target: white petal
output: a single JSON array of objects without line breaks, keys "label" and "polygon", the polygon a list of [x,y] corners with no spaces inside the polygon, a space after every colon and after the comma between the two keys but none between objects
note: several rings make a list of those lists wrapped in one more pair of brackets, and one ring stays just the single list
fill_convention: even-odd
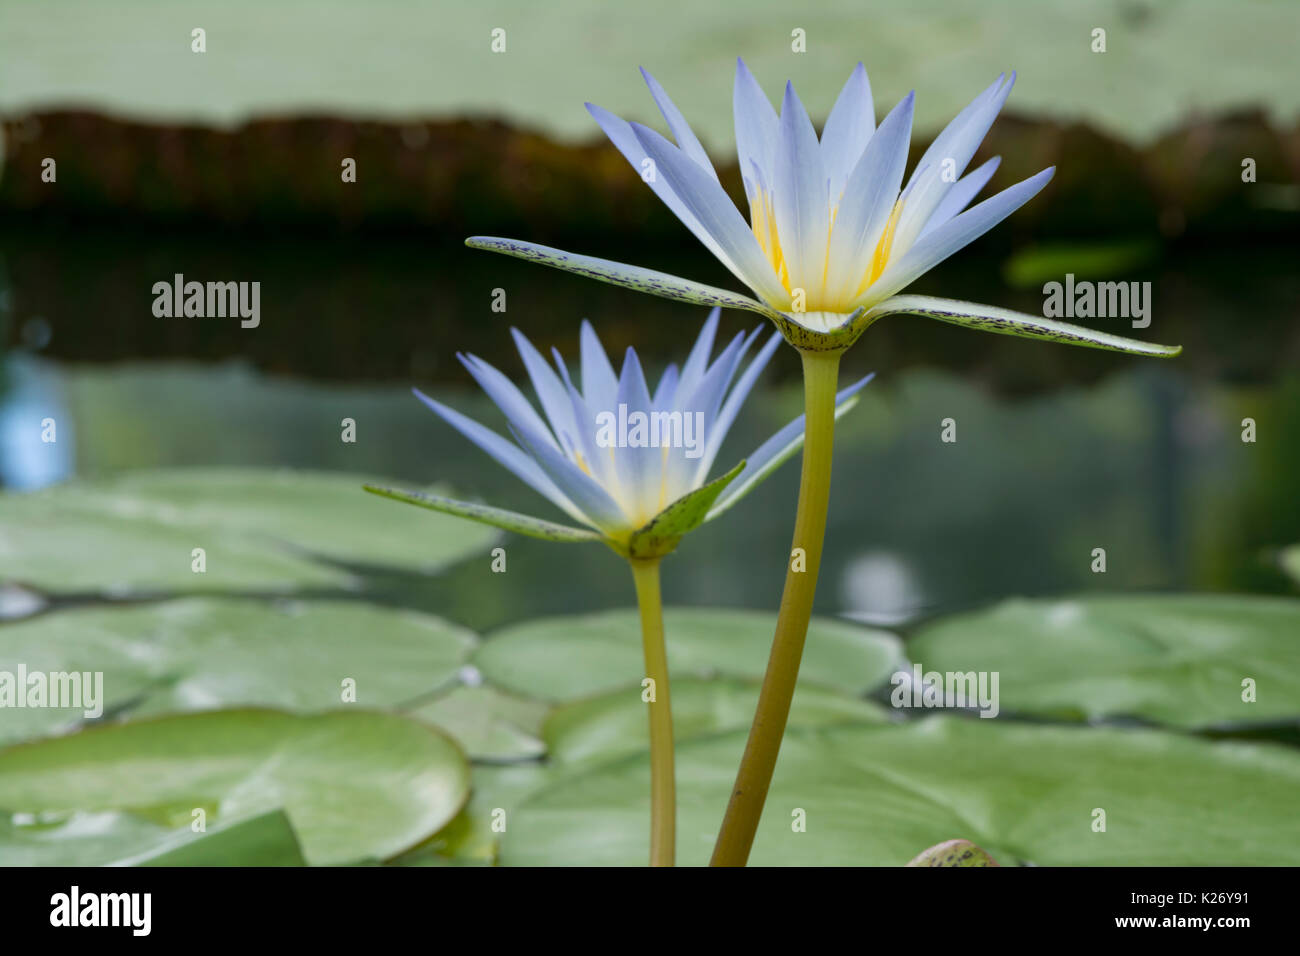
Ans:
[{"label": "white petal", "polygon": [[560,490],[529,455],[501,436],[477,422],[423,394],[418,390],[413,390],[415,395],[427,406],[463,435],[532,488],[547,498],[576,520],[587,522],[586,517]]},{"label": "white petal", "polygon": [[875,129],[874,106],[868,76],[862,63],[858,63],[839,95],[825,123],[820,142],[823,161],[829,185],[829,200],[832,206],[839,202],[848,177],[860,158]]},{"label": "white petal", "polygon": [[708,367],[720,318],[720,309],[714,308],[710,313],[702,327],[682,369],[676,392],[677,400],[673,406],[680,410],[683,402],[691,399]]},{"label": "white petal", "polygon": [[676,363],[670,363],[664,371],[654,394],[652,401],[655,410],[667,410],[675,403],[680,371]]},{"label": "white petal", "polygon": [[895,248],[902,250],[909,248],[946,194],[962,175],[1006,100],[1015,81],[1014,71],[1004,83],[1002,75],[960,113],[936,138],[919,162],[912,183],[915,187],[901,216],[895,234]]},{"label": "white petal", "polygon": [[781,333],[775,332],[751,362],[729,393],[716,418],[709,429],[708,440],[696,474],[696,482],[701,484],[707,476],[740,409],[761,373],[782,341]]},{"label": "white petal", "polygon": [[884,229],[897,198],[906,163],[913,117],[914,93],[909,93],[887,116],[875,133],[849,177],[844,196],[838,208],[831,236],[826,285],[826,290],[832,301],[842,301],[855,294],[863,280],[876,244]]},{"label": "white petal", "polygon": [[[647,155],[628,123],[611,113],[589,102],[586,107],[614,145],[624,156],[656,195],[703,244],[720,260],[726,261],[726,255],[718,244],[672,189],[665,177],[656,175],[647,179],[644,174]],[[710,164],[707,169],[712,172]]]},{"label": "white petal", "polygon": [[685,154],[710,174],[715,181],[719,179],[707,154],[684,117],[661,86],[647,70],[641,67],[641,73],[673,135],[675,141]]},{"label": "white petal", "polygon": [[582,395],[589,407],[594,411],[611,408],[616,398],[618,387],[618,378],[591,323],[584,318],[580,330],[580,360]]},{"label": "white petal", "polygon": [[753,200],[755,194],[753,176],[756,170],[765,182],[770,183],[773,177],[776,144],[779,136],[779,120],[769,101],[742,60],[738,59],[733,97],[733,107],[736,145],[739,165],[746,182],[747,195]]},{"label": "white petal", "polygon": [[[657,497],[663,453],[660,447],[647,445],[642,447],[619,447],[613,455],[618,483],[625,509],[639,521],[648,521],[658,509],[658,500],[647,506],[648,499]],[[634,412],[649,413],[652,409],[650,395],[639,360],[634,349],[629,347],[626,353],[618,389],[617,401],[620,406],[626,405],[629,416]],[[619,409],[611,409],[617,414]]]},{"label": "white petal", "polygon": [[513,425],[536,433],[539,441],[543,441],[555,446],[555,439],[549,427],[522,393],[503,373],[475,355],[457,355],[461,362],[487,394],[498,406]]},{"label": "white petal", "polygon": [[825,173],[820,148],[812,122],[790,83],[787,83],[780,124],[780,141],[777,149],[773,203],[781,248],[787,266],[790,289],[802,288],[810,299],[823,289],[829,231],[829,212]]},{"label": "white petal", "polygon": [[511,333],[553,432],[558,436],[561,431],[573,431],[575,427],[572,407],[565,387],[556,373],[522,333],[512,326]]},{"label": "white petal", "polygon": [[634,122],[632,128],[643,147],[655,162],[658,175],[666,177],[671,188],[723,251],[722,263],[770,305],[779,308],[789,307],[790,297],[780,283],[749,225],[721,186],[659,134]]},{"label": "white petal", "polygon": [[916,242],[904,255],[891,261],[882,275],[854,304],[873,304],[903,288],[955,252],[969,244],[999,223],[1039,192],[1054,175],[1054,167],[1050,167],[1032,177],[1006,189],[987,200],[957,216]]},{"label": "white petal", "polygon": [[538,442],[535,437],[516,429],[512,429],[518,441],[534,458],[545,474],[582,510],[587,523],[613,534],[630,529],[630,525],[624,512],[604,488],[555,448]]},{"label": "white petal", "polygon": [[962,177],[943,198],[919,234],[918,238],[923,237],[964,210],[991,178],[1000,164],[1000,157],[993,157],[975,170]]}]

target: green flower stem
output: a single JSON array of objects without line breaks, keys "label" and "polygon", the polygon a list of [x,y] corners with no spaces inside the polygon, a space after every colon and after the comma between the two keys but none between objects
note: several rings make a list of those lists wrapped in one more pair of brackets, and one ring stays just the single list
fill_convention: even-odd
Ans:
[{"label": "green flower stem", "polygon": [[[803,359],[806,422],[799,496],[792,548],[773,644],[748,740],[711,861],[712,866],[743,866],[747,862],[775,766],[789,713],[814,600],[827,517],[831,473],[836,389],[840,352],[800,352]],[[802,549],[802,562],[798,559],[796,549]]]},{"label": "green flower stem", "polygon": [[654,699],[649,702],[651,774],[651,831],[650,866],[673,866],[675,858],[675,781],[673,731],[669,687],[669,675],[663,623],[659,569],[660,557],[647,559],[630,559],[640,613],[646,676],[654,681]]}]

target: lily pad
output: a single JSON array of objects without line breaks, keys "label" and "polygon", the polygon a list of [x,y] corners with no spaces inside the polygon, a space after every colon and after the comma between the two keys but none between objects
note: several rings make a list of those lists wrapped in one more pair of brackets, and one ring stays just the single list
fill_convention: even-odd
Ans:
[{"label": "lily pad", "polygon": [[[544,724],[544,736],[550,758],[569,765],[605,762],[648,750],[649,742],[647,715],[639,684],[627,688],[556,707]],[[706,735],[748,728],[756,708],[760,683],[733,679],[704,680],[688,678],[672,682],[671,701],[676,745]],[[798,685],[789,717],[789,727],[829,725],[856,722],[881,722],[887,719],[884,710],[874,703],[810,684]]]},{"label": "lily pad", "polygon": [[[1070,598],[1066,600],[1009,600],[983,611],[946,618],[921,630],[908,643],[909,655],[927,671],[995,671],[1000,674],[999,698],[1003,711],[1092,719],[1125,715],[1185,728],[1300,720],[1300,600],[1228,595],[1149,595]],[[1253,685],[1254,702],[1242,699]]]},{"label": "lily pad", "polygon": [[[52,592],[140,593],[242,590],[273,592],[309,586],[345,586],[353,580],[347,566],[377,566],[430,573],[487,548],[497,534],[491,530],[432,513],[416,523],[406,511],[361,490],[368,477],[333,473],[247,469],[146,470],[95,481],[73,481],[36,492],[3,495],[5,521],[0,530],[0,580],[11,579]],[[194,549],[202,549],[202,571],[196,571]]]},{"label": "lily pad", "polygon": [[545,703],[515,696],[488,686],[457,686],[447,693],[407,711],[409,715],[436,726],[454,738],[473,759],[484,761],[514,761],[540,757],[547,749],[541,739],[542,722],[550,706]]},{"label": "lily pad", "polygon": [[305,866],[306,862],[287,816],[278,809],[244,820],[238,821],[192,838],[186,838],[176,846],[166,846],[143,857],[120,862],[124,865],[152,866]]},{"label": "lily pad", "polygon": [[[509,627],[490,635],[474,655],[474,663],[490,681],[508,690],[549,701],[562,702],[610,691],[640,681],[644,669],[639,620],[635,610],[619,610],[587,615],[544,618]],[[775,625],[774,615],[739,610],[690,608],[665,610],[665,630],[671,674],[675,677],[762,679]],[[824,619],[814,619],[810,625],[801,672],[801,681],[854,694],[864,693],[884,683],[904,658],[899,641],[890,633]]]},{"label": "lily pad", "polygon": [[33,814],[10,814],[0,810],[0,865],[28,867],[39,866],[91,866],[116,864],[162,852],[192,836],[188,828],[181,830],[171,829],[132,814],[114,811],[61,813],[40,817]]},{"label": "lily pad", "polygon": [[[471,632],[433,616],[350,601],[262,601],[238,599],[192,598],[120,607],[94,607],[56,611],[0,627],[0,671],[101,673],[105,712],[129,709],[132,716],[248,705],[313,712],[342,706],[385,707],[403,705],[451,683],[477,640]],[[12,741],[51,732],[84,719],[84,709],[8,709],[0,726],[0,741]],[[345,681],[352,698],[345,702]]]},{"label": "lily pad", "polygon": [[[458,747],[435,729],[401,716],[360,710],[301,717],[275,710],[241,709],[174,716],[91,728],[72,735],[21,744],[0,751],[0,809],[45,824],[78,814],[117,814],[132,825],[132,835],[114,841],[92,830],[76,863],[91,866],[136,855],[156,845],[157,829],[188,831],[196,810],[204,810],[208,827],[233,823],[282,807],[299,838],[304,856],[312,864],[337,864],[365,858],[386,859],[424,841],[457,815],[469,793],[469,769]],[[77,840],[68,837],[58,843],[63,859]]]},{"label": "lily pad", "polygon": [[[1025,725],[1001,721],[935,716],[903,724],[792,729],[786,736],[750,861],[757,865],[905,865],[918,851],[961,833],[1003,864],[1162,866],[1300,865],[1300,817],[1293,811],[1300,780],[1300,753],[1277,745],[1210,741],[1163,731]],[[505,865],[644,865],[648,843],[648,763],[640,755],[564,779],[532,795],[514,812],[500,858]],[[707,863],[746,735],[737,733],[687,743],[677,749],[678,860],[686,866]]]},{"label": "lily pad", "polygon": [[393,865],[410,866],[445,865],[451,862],[497,863],[501,841],[508,835],[516,808],[527,796],[558,777],[556,772],[536,762],[494,766],[474,766],[473,787],[469,801],[455,819],[419,848],[392,861]]}]

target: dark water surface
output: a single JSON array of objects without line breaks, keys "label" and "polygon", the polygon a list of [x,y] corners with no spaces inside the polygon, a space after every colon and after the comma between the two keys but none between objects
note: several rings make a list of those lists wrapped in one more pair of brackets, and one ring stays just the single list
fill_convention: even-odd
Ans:
[{"label": "dark water surface", "polygon": [[[1172,249],[1145,270],[1156,295],[1152,326],[1136,332],[1117,320],[1093,320],[1098,327],[1187,346],[1186,356],[1170,363],[1010,339],[898,316],[872,329],[846,359],[845,378],[878,371],[860,406],[840,424],[819,611],[893,625],[1010,596],[1096,590],[1289,590],[1272,552],[1300,539],[1300,377],[1296,373],[1296,281],[1287,251]],[[457,349],[479,351],[517,380],[523,375],[506,330],[515,323],[537,343],[574,354],[578,318],[590,315],[613,352],[635,344],[653,370],[685,352],[705,312],[440,243],[406,238],[145,235],[97,229],[0,233],[0,311],[8,327],[0,410],[0,482],[19,489],[67,478],[158,466],[254,465],[353,471],[413,483],[450,482],[461,495],[554,517],[547,505],[416,402],[408,388],[417,384],[496,428],[503,423],[454,363]],[[534,615],[631,604],[631,581],[624,564],[600,546],[558,545],[510,536],[508,574],[492,575],[486,553],[433,580],[381,574],[366,581],[371,597],[428,608],[481,630]],[[689,537],[664,567],[666,601],[677,604],[776,607],[788,552],[799,467],[793,461],[739,507]],[[262,325],[243,331],[236,320],[154,318],[150,287],[178,271],[199,279],[262,281]],[[720,472],[800,411],[796,357],[783,348],[738,421],[715,470]],[[996,254],[949,263],[915,290],[1039,311],[1038,288],[1008,289]],[[733,286],[690,247],[626,258]],[[37,470],[33,420],[57,416],[65,458]],[[508,314],[490,312],[491,289],[507,289]],[[358,443],[341,443],[339,421],[357,420]],[[1255,418],[1259,441],[1241,442],[1241,420]],[[751,327],[756,317],[731,314],[723,331]],[[945,417],[957,422],[957,442],[939,440]],[[1092,572],[1094,548],[1106,548],[1107,572]],[[411,512],[411,534],[420,534],[421,513]]]}]

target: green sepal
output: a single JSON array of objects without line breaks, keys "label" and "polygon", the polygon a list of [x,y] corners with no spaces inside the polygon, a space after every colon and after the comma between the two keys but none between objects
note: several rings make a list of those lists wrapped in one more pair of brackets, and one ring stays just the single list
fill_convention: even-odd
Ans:
[{"label": "green sepal", "polygon": [[721,493],[744,469],[746,463],[743,459],[727,473],[677,499],[645,525],[631,534],[627,542],[626,553],[628,557],[640,559],[660,557],[673,551],[682,537],[696,528],[705,521],[714,502]]},{"label": "green sepal", "polygon": [[363,489],[373,494],[486,524],[534,538],[563,542],[583,542],[605,540],[602,535],[594,531],[561,524],[511,511],[482,504],[459,501],[428,493],[387,488],[366,484]]},{"label": "green sepal", "polygon": [[1182,346],[1169,346],[1145,342],[1037,316],[970,302],[916,295],[900,295],[886,299],[866,312],[858,321],[864,329],[878,319],[891,314],[913,314],[984,331],[1021,337],[1047,340],[1065,344],[1156,357],[1172,357],[1181,353]]}]

